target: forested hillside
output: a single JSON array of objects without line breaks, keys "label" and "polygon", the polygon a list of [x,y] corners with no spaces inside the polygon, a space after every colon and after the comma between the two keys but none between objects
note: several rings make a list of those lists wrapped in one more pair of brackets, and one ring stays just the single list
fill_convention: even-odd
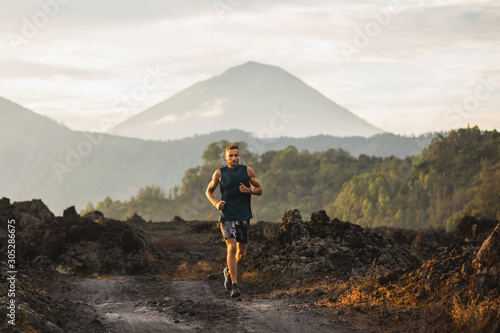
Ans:
[{"label": "forested hillside", "polygon": [[482,132],[476,127],[451,131],[447,137],[439,135],[416,158],[389,162],[377,167],[371,172],[358,175],[343,185],[341,192],[334,202],[328,205],[326,212],[343,220],[349,220],[364,226],[393,226],[409,228],[421,228],[433,226],[446,226],[448,230],[453,230],[459,219],[466,214],[499,219],[500,199],[500,134],[494,130]]},{"label": "forested hillside", "polygon": [[[330,216],[367,226],[391,226],[417,229],[433,226],[437,227],[447,225],[447,229],[453,229],[457,220],[465,214],[497,218],[500,205],[500,134],[494,130],[482,132],[475,127],[450,132],[448,136],[438,135],[418,156],[402,159],[395,157],[373,157],[361,155],[357,158],[340,149],[331,149],[321,152],[299,151],[292,145],[283,150],[271,151],[258,155],[247,150],[245,143],[239,142],[242,154],[241,163],[252,166],[264,189],[263,197],[253,197],[254,216],[258,220],[277,221],[285,209],[296,208],[306,215],[324,208]],[[183,177],[181,186],[173,188],[168,195],[158,186],[153,185],[140,190],[136,197],[124,202],[114,201],[108,197],[94,207],[89,202],[86,211],[96,208],[108,216],[122,218],[137,213],[148,220],[163,221],[172,219],[176,215],[186,219],[215,219],[218,213],[205,197],[204,192],[213,172],[224,164],[222,157],[227,141],[219,141],[208,145],[203,155],[203,165],[188,169]]]}]

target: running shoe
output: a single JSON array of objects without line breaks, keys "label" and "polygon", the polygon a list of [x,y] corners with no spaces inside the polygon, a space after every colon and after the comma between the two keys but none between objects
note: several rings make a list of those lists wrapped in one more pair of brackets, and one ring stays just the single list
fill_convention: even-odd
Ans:
[{"label": "running shoe", "polygon": [[225,289],[230,290],[231,290],[231,279],[228,267],[225,267],[223,271],[224,279],[224,285]]},{"label": "running shoe", "polygon": [[232,287],[231,296],[232,298],[239,297],[241,294],[239,288],[240,287],[236,284],[233,284]]}]

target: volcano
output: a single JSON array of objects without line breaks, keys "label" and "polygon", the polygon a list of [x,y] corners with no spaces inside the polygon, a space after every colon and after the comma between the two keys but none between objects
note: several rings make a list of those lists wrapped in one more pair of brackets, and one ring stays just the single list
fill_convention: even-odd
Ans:
[{"label": "volcano", "polygon": [[149,139],[172,140],[224,130],[237,129],[249,132],[259,138],[291,137],[300,138],[322,134],[336,136],[370,136],[384,132],[329,99],[293,75],[278,67],[254,62],[248,62],[242,65],[228,69],[222,74],[197,83],[181,91],[162,102],[124,121],[110,130],[112,134]]}]

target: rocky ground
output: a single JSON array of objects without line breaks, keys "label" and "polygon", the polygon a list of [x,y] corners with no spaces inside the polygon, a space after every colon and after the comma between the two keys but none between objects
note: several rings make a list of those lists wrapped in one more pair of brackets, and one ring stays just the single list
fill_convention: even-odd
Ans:
[{"label": "rocky ground", "polygon": [[[435,229],[418,231],[383,228],[367,230],[353,224],[328,217],[324,211],[314,213],[306,221],[297,210],[286,210],[280,224],[260,222],[252,223],[248,255],[241,268],[240,284],[243,295],[238,300],[231,299],[222,285],[222,269],[225,265],[225,247],[214,221],[184,221],[178,216],[171,222],[151,223],[136,215],[125,221],[109,220],[98,211],[80,217],[72,206],[58,218],[39,200],[12,204],[5,198],[0,201],[2,259],[0,294],[0,316],[9,319],[9,304],[15,300],[15,325],[4,323],[1,330],[8,332],[175,332],[187,331],[216,332],[229,330],[247,332],[433,332],[500,332],[500,228],[497,221],[466,217],[452,235]],[[8,266],[9,238],[15,246],[15,267]],[[15,220],[15,233],[7,226]],[[10,271],[16,271],[13,286]]]}]

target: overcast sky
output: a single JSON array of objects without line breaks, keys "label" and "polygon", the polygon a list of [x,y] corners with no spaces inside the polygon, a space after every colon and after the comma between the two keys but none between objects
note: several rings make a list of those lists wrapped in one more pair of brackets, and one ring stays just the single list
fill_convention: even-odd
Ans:
[{"label": "overcast sky", "polygon": [[278,66],[299,78],[335,102],[376,126],[393,133],[409,135],[475,125],[483,129],[500,129],[500,0],[459,1],[455,0],[326,1],[312,0],[281,1],[273,0],[148,0],[134,1],[112,0],[58,0],[20,1],[0,0],[0,96],[63,122],[71,128],[81,130],[98,130],[146,109],[197,82],[222,73],[228,68],[252,61]]}]

